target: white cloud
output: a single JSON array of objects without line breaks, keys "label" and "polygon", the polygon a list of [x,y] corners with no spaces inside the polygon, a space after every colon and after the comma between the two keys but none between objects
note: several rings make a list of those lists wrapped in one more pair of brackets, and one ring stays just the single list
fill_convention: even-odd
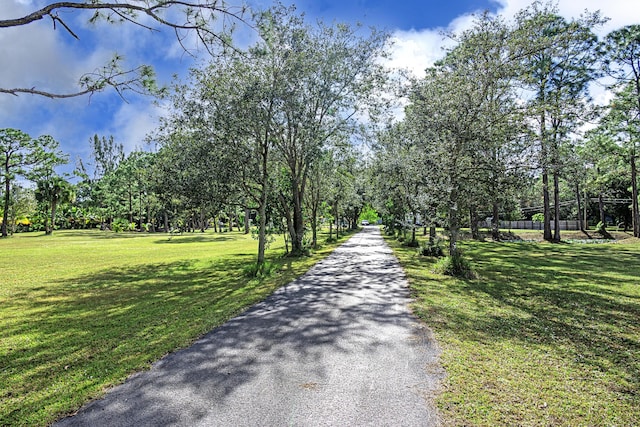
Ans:
[{"label": "white cloud", "polygon": [[419,77],[423,75],[426,68],[430,67],[437,61],[443,58],[445,54],[445,49],[452,47],[454,43],[447,34],[460,32],[471,27],[473,23],[473,15],[466,14],[459,17],[454,20],[445,28],[440,28],[416,30],[414,29],[407,31],[397,30],[392,35],[392,40],[393,44],[391,53],[391,57],[387,64],[389,67],[409,70],[414,76]]},{"label": "white cloud", "polygon": [[[416,76],[422,75],[425,68],[444,56],[443,48],[452,46],[451,41],[441,35],[443,28],[403,31],[397,31],[392,34],[394,45],[389,65],[396,68],[404,68],[410,70]],[[603,16],[610,18],[609,22],[597,31],[598,35],[602,36],[613,30],[629,24],[637,23],[640,16],[640,1],[618,0],[609,0],[605,3],[600,0],[583,0],[579,2],[572,0],[560,0],[558,4],[559,13],[566,18],[579,17],[586,9],[591,12],[600,11]],[[517,12],[531,4],[531,0],[496,0],[500,6],[498,13],[507,18],[513,18]],[[473,21],[473,15],[465,14],[452,21],[445,30],[456,33],[472,27]]]},{"label": "white cloud", "polygon": [[164,110],[144,98],[134,103],[127,104],[123,104],[114,115],[113,121],[109,127],[102,133],[106,135],[113,135],[116,142],[123,144],[126,154],[137,149],[146,149],[145,143],[145,139],[148,134],[157,128],[160,116]]},{"label": "white cloud", "polygon": [[[613,30],[629,24],[637,24],[640,16],[640,2],[627,0],[583,0],[579,1],[571,0],[559,0],[558,5],[559,13],[566,18],[577,18],[587,10],[590,12],[600,11],[603,16],[610,18],[610,21],[601,28],[597,30],[598,35],[602,36]],[[531,4],[531,0],[496,0],[501,6],[499,13],[507,17],[512,17],[520,10],[525,8]]]}]

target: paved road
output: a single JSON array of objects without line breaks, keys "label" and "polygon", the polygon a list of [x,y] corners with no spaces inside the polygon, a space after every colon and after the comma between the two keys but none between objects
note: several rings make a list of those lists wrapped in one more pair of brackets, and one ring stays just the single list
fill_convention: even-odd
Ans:
[{"label": "paved road", "polygon": [[438,362],[438,350],[428,330],[415,319],[408,310],[409,296],[402,271],[375,227],[366,227],[299,279],[280,289],[263,302],[206,335],[189,348],[169,355],[155,364],[150,371],[137,374],[109,392],[105,398],[91,403],[74,416],[62,420],[57,426],[155,426],[166,425],[199,426],[433,426],[439,422],[430,400],[443,374]]}]

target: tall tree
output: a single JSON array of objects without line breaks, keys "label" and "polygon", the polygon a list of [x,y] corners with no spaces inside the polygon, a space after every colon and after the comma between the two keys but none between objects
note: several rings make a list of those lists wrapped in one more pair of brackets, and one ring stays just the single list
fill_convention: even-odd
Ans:
[{"label": "tall tree", "polygon": [[606,126],[614,137],[626,148],[625,152],[631,172],[632,202],[632,214],[633,232],[635,237],[640,237],[640,210],[638,204],[637,164],[640,152],[640,25],[630,25],[614,31],[607,35],[604,41],[604,54],[606,69],[615,79],[614,89],[617,93],[616,99],[612,102],[609,114],[605,121]]},{"label": "tall tree", "polygon": [[68,203],[72,201],[74,197],[74,190],[72,185],[61,176],[53,175],[55,176],[42,177],[36,181],[35,197],[38,202],[42,203],[45,208],[45,234],[50,236],[55,228],[57,211],[59,204]]},{"label": "tall tree", "polygon": [[358,35],[358,29],[345,24],[327,25],[320,22],[315,26],[306,25],[302,16],[296,14],[295,8],[286,8],[280,5],[270,9],[259,17],[258,25],[264,42],[260,48],[271,62],[277,64],[284,83],[279,89],[278,119],[274,147],[287,170],[290,194],[286,197],[291,210],[291,225],[290,229],[293,254],[301,253],[305,227],[303,211],[306,188],[311,167],[321,156],[323,147],[338,134],[353,129],[356,115],[365,113],[368,104],[374,101],[374,93],[382,84],[383,70],[378,61],[385,53],[387,35],[373,30],[367,38]]},{"label": "tall tree", "polygon": [[29,174],[39,168],[50,168],[65,161],[64,155],[58,149],[58,142],[51,137],[47,135],[34,139],[27,134],[19,130],[7,128],[0,130],[0,170],[2,175],[4,191],[4,203],[3,220],[1,228],[1,237],[8,237],[8,216],[10,204],[11,186],[17,177],[29,178]]},{"label": "tall tree", "polygon": [[[579,19],[568,21],[558,15],[553,7],[534,3],[531,7],[522,11],[517,17],[518,29],[516,33],[519,41],[530,52],[523,57],[522,83],[535,94],[529,104],[532,116],[537,122],[537,129],[534,129],[539,147],[539,163],[543,184],[544,222],[544,239],[550,241],[560,241],[559,218],[560,213],[559,184],[562,169],[561,146],[588,118],[588,85],[598,74],[597,39],[592,30],[603,22],[598,14],[588,14]],[[551,191],[554,197],[554,232],[552,237],[551,228]],[[551,189],[550,178],[553,180]]]}]

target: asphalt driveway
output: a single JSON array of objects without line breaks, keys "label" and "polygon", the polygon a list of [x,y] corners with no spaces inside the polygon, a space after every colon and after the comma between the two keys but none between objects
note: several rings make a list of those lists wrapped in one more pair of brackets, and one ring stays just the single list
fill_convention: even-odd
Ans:
[{"label": "asphalt driveway", "polygon": [[203,337],[188,348],[171,354],[154,364],[151,370],[134,375],[103,398],[86,405],[77,415],[61,420],[57,426],[160,426],[164,425],[207,426],[430,426],[439,424],[431,400],[444,373],[438,362],[438,349],[428,329],[415,318],[408,309],[409,295],[402,271],[381,237],[377,227],[366,227],[301,278],[276,291],[271,297]]}]

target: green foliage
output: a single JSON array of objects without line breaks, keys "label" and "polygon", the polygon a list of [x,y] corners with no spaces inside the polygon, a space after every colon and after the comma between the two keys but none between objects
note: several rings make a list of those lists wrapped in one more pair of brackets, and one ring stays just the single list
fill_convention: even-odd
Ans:
[{"label": "green foliage", "polygon": [[422,256],[435,257],[444,257],[444,252],[442,247],[440,244],[439,240],[430,240],[425,243],[419,246],[418,254]]},{"label": "green foliage", "polygon": [[412,240],[408,239],[404,244],[404,246],[413,248],[417,248],[420,247],[420,244],[418,240]]},{"label": "green foliage", "polygon": [[375,224],[378,222],[379,218],[377,211],[369,204],[366,204],[361,213],[359,217],[359,221],[361,221],[365,220],[369,222],[369,224]]},{"label": "green foliage", "polygon": [[544,222],[544,213],[537,213],[532,216],[532,221],[536,222],[540,222],[540,223]]},{"label": "green foliage", "polygon": [[439,259],[434,266],[434,272],[444,275],[468,279],[476,277],[475,276],[470,263],[464,256],[460,250],[455,255],[449,255]]},{"label": "green foliage", "polygon": [[127,231],[131,231],[129,230],[130,226],[130,224],[126,219],[120,218],[118,218],[113,221],[111,225],[111,229],[112,231],[117,233]]},{"label": "green foliage", "polygon": [[268,277],[272,275],[279,270],[280,266],[269,261],[265,261],[265,262],[261,264],[255,263],[249,265],[243,268],[243,272],[246,277],[253,278],[264,278]]},{"label": "green foliage", "polygon": [[3,216],[2,220],[1,233],[3,237],[7,236],[9,231],[8,222],[8,217],[11,205],[11,188],[16,179],[20,177],[32,180],[37,180],[45,174],[51,175],[54,167],[67,162],[67,156],[58,150],[59,143],[47,134],[35,139],[20,130],[6,128],[8,129],[0,129],[0,176],[2,180],[2,191],[4,191]]}]

